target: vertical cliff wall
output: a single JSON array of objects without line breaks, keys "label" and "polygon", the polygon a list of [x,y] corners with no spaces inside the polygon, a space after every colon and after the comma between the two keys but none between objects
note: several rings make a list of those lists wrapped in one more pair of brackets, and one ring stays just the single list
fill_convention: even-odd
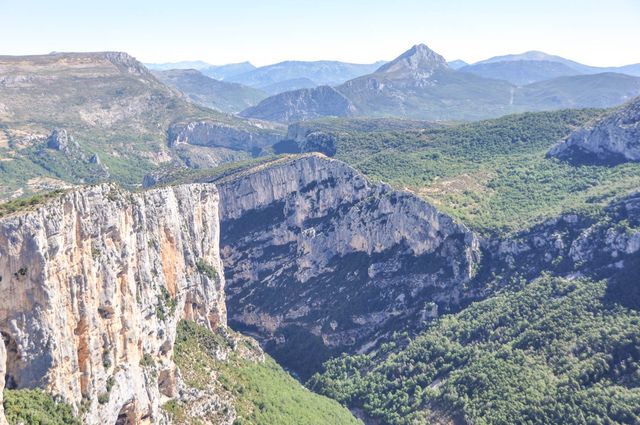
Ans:
[{"label": "vertical cliff wall", "polygon": [[352,168],[341,162],[312,154],[259,167],[215,181],[221,196],[221,249],[227,280],[227,303],[231,325],[258,338],[275,357],[303,377],[317,368],[328,357],[342,351],[368,351],[395,330],[415,327],[471,297],[473,293],[465,286],[472,280],[480,255],[478,240],[470,231],[427,203],[410,194],[391,190],[387,185],[373,185]]},{"label": "vertical cliff wall", "polygon": [[[6,360],[6,350],[3,339],[0,338],[0,389],[5,387]],[[3,396],[2,392],[0,392],[0,425],[6,425],[7,423],[4,413]]]},{"label": "vertical cliff wall", "polygon": [[226,325],[222,268],[219,251],[218,193],[215,186],[195,184],[154,190],[134,194],[106,185],[77,189],[34,210],[0,218],[0,324],[5,350],[0,350],[0,371],[5,368],[7,388],[41,387],[62,397],[77,408],[85,423],[103,424],[156,422],[160,416],[158,408],[161,401],[176,395],[176,370],[172,357],[177,322],[182,318],[194,320],[211,328]]}]

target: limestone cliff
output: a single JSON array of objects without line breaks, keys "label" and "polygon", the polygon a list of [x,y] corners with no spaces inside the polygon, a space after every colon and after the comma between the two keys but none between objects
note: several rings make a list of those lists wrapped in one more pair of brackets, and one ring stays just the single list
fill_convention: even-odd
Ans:
[{"label": "limestone cliff", "polygon": [[485,241],[484,246],[486,268],[491,270],[492,274],[505,277],[517,274],[529,280],[536,278],[544,271],[566,277],[586,276],[596,279],[609,278],[611,285],[617,285],[623,274],[634,274],[633,282],[623,291],[615,291],[616,295],[626,298],[619,300],[622,304],[640,306],[640,289],[637,284],[637,277],[640,272],[640,191],[611,202],[598,218],[580,214],[564,214],[509,237]]},{"label": "limestone cliff", "polygon": [[272,145],[282,139],[285,129],[276,124],[254,121],[254,126],[248,126],[244,127],[227,123],[211,121],[195,121],[193,122],[175,124],[169,127],[168,134],[169,145],[174,146],[182,144],[211,147],[222,147],[236,150],[257,151]]},{"label": "limestone cliff", "polygon": [[633,161],[640,161],[640,97],[625,106],[601,119],[592,125],[578,130],[572,134],[565,140],[552,148],[549,152],[549,156],[553,156],[563,159],[601,163]]},{"label": "limestone cliff", "polygon": [[0,327],[6,352],[0,349],[0,369],[6,368],[6,388],[41,387],[73,404],[84,424],[153,423],[160,421],[159,403],[177,394],[176,369],[172,358],[177,322],[182,318],[194,320],[212,329],[226,324],[222,268],[219,252],[218,192],[214,186],[196,184],[132,194],[107,185],[77,189],[30,211],[18,213],[0,220]]},{"label": "limestone cliff", "polygon": [[[0,388],[5,388],[6,358],[6,349],[4,344],[4,340],[0,337]],[[4,413],[3,396],[2,392],[0,392],[0,425],[6,425],[7,423]]]},{"label": "limestone cliff", "polygon": [[303,376],[315,369],[330,355],[343,351],[368,351],[393,330],[411,328],[456,306],[473,294],[465,285],[472,279],[479,257],[478,239],[464,227],[413,195],[392,190],[388,186],[372,184],[346,164],[315,154],[283,160],[216,180],[221,196],[221,253],[225,266],[229,320],[232,326],[256,336],[277,359]]}]

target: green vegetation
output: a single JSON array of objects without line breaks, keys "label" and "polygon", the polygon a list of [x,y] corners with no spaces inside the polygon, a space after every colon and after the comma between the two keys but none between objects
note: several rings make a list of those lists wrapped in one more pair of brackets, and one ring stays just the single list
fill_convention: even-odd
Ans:
[{"label": "green vegetation", "polygon": [[527,423],[598,424],[628,424],[640,422],[640,314],[610,301],[606,298],[607,283],[584,280],[569,280],[544,276],[516,293],[506,292],[484,301],[473,304],[459,314],[443,317],[413,341],[401,338],[383,347],[377,355],[345,356],[326,362],[326,372],[314,376],[309,383],[312,388],[343,403],[364,409],[370,416],[387,424],[405,424],[424,423],[434,414],[464,418],[475,425]]},{"label": "green vegetation", "polygon": [[524,228],[547,218],[569,211],[596,213],[611,200],[640,186],[640,164],[623,164],[613,167],[591,166],[576,166],[544,157],[549,148],[579,126],[598,116],[601,112],[592,110],[568,110],[554,112],[528,113],[491,120],[448,127],[416,131],[336,133],[337,158],[353,165],[373,180],[382,180],[397,188],[410,190],[479,231],[486,233],[504,233]]},{"label": "green vegetation", "polygon": [[[212,333],[207,329],[192,322],[183,321],[179,325],[175,349],[175,360],[186,383],[191,386],[202,390],[211,389],[222,397],[231,399],[238,415],[235,424],[270,425],[274,424],[285,425],[355,424],[359,423],[350,413],[336,402],[310,392],[291,377],[268,356],[264,360],[255,342],[244,338],[233,339],[233,336]],[[174,401],[163,405],[164,409],[171,414],[177,423],[198,423],[196,418],[187,419],[186,407]],[[218,360],[215,355],[216,350],[229,350],[228,360]]]},{"label": "green vegetation", "polygon": [[57,402],[49,395],[41,390],[20,389],[22,390],[4,390],[4,403],[5,415],[8,423],[12,425],[21,423],[32,425],[80,425],[80,421],[75,418],[71,407],[63,402]]},{"label": "green vegetation", "polygon": [[162,321],[166,320],[167,314],[172,315],[174,314],[177,306],[177,301],[169,292],[164,285],[160,287],[161,292],[161,296],[156,307],[156,316]]},{"label": "green vegetation", "polygon": [[140,360],[139,365],[143,367],[151,367],[155,366],[155,362],[151,354],[149,353],[144,353],[142,358]]},{"label": "green vegetation", "polygon": [[198,271],[206,276],[210,279],[212,280],[216,280],[219,278],[217,270],[212,266],[202,259],[198,259],[196,262],[196,266]]},{"label": "green vegetation", "polygon": [[55,198],[64,193],[61,189],[28,197],[21,198],[0,204],[0,217],[6,216],[15,212],[22,211],[42,204],[48,200]]},{"label": "green vegetation", "polygon": [[110,398],[110,394],[107,392],[106,392],[98,395],[98,403],[101,404],[107,404]]}]

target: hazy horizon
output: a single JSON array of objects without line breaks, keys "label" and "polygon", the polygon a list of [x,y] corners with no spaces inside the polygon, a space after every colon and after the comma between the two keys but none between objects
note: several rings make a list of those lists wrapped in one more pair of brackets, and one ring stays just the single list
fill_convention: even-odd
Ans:
[{"label": "hazy horizon", "polygon": [[526,4],[495,0],[479,3],[468,0],[441,4],[431,1],[399,0],[393,6],[379,0],[343,2],[329,0],[322,3],[286,0],[271,4],[245,0],[229,3],[188,0],[179,3],[142,1],[131,3],[120,0],[98,5],[72,0],[55,2],[10,0],[2,2],[5,18],[0,34],[0,55],[46,54],[52,52],[125,51],[145,63],[159,63],[200,60],[216,65],[248,61],[259,66],[290,60],[335,60],[354,63],[371,63],[381,60],[391,60],[415,44],[424,43],[450,61],[460,59],[470,63],[496,56],[536,50],[595,66],[619,66],[640,62],[640,54],[633,44],[640,38],[640,4],[631,0],[613,0],[606,3],[593,0],[579,2],[543,0]]}]

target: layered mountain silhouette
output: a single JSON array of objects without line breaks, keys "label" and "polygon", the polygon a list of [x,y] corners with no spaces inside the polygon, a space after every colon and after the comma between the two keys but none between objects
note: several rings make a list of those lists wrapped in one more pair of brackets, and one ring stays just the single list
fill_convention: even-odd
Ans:
[{"label": "layered mountain silhouette", "polygon": [[154,75],[167,85],[172,86],[184,93],[193,102],[202,106],[209,107],[219,111],[233,113],[238,112],[257,103],[268,96],[265,92],[254,88],[231,82],[217,80],[206,76],[202,72],[195,69],[172,69],[164,71],[151,71]]},{"label": "layered mountain silhouette", "polygon": [[[466,120],[488,118],[516,112],[556,109],[570,107],[608,107],[618,105],[640,94],[640,78],[612,72],[590,73],[583,76],[581,72],[569,70],[569,64],[557,62],[547,69],[540,69],[539,73],[553,73],[554,78],[539,77],[545,81],[522,85],[466,71],[467,66],[457,70],[450,67],[444,58],[423,44],[413,47],[392,61],[383,65],[370,74],[355,78],[335,87],[335,91],[341,95],[327,96],[328,89],[316,91],[306,89],[287,92],[266,99],[257,105],[242,112],[240,116],[286,122],[323,116],[330,110],[330,116],[346,117],[350,116],[397,117],[433,120]],[[499,60],[490,59],[486,65],[512,63],[510,72],[518,74],[517,68],[523,66],[523,62],[533,62],[541,68],[535,58],[546,58],[537,52],[517,59]],[[527,82],[530,77],[523,77],[520,82]]]},{"label": "layered mountain silhouette", "polygon": [[634,76],[640,76],[640,64],[630,65],[619,67],[596,67],[583,64],[557,56],[538,51],[531,51],[520,54],[498,56],[469,65],[458,68],[462,71],[473,73],[484,77],[505,80],[519,86],[564,76],[587,75],[611,72],[626,74]]},{"label": "layered mountain silhouette", "polygon": [[286,61],[265,66],[227,77],[225,80],[238,83],[265,91],[271,94],[276,94],[285,91],[306,88],[311,88],[323,85],[337,85],[359,76],[371,73],[385,62],[378,62],[371,64],[356,64],[334,61]]}]

